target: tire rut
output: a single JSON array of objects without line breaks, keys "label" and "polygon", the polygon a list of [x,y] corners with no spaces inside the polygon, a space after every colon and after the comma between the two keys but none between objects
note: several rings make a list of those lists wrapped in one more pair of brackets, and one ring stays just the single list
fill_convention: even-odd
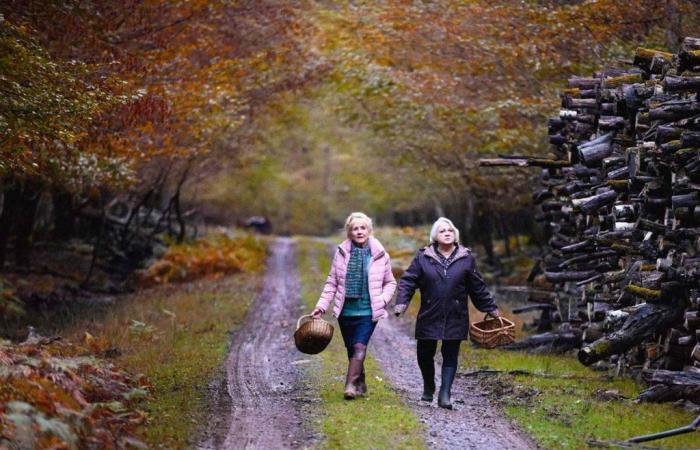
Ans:
[{"label": "tire rut", "polygon": [[[500,410],[492,404],[475,380],[457,376],[453,383],[452,398],[455,409],[451,411],[436,407],[435,401],[431,404],[419,400],[422,392],[422,380],[416,359],[415,350],[416,342],[411,336],[411,325],[407,319],[397,319],[391,317],[380,322],[372,341],[373,353],[380,364],[386,377],[416,414],[427,429],[426,443],[430,449],[485,449],[531,450],[539,448],[530,438],[510,423]],[[436,357],[436,383],[439,390],[440,356],[438,351]]]},{"label": "tire rut", "polygon": [[[219,389],[218,396],[229,396],[225,401],[214,399],[204,440],[197,445],[197,449],[270,449],[297,448],[305,444],[308,436],[304,429],[303,407],[297,403],[308,397],[305,372],[299,365],[299,355],[294,346],[292,336],[301,301],[300,282],[297,269],[294,240],[287,238],[278,238],[271,245],[263,287],[250,309],[245,325],[233,335],[228,356],[225,365],[225,380],[218,384],[225,385],[225,392]],[[220,406],[226,411],[217,411]]]}]

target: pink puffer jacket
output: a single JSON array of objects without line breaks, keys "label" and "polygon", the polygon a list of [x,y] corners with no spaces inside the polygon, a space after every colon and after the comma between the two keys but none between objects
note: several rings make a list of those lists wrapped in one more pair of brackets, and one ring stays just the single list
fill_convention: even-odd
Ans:
[{"label": "pink puffer jacket", "polygon": [[[390,257],[381,244],[377,239],[370,236],[369,240],[371,259],[368,271],[369,291],[371,300],[372,320],[377,321],[388,316],[386,307],[392,299],[397,283],[392,273]],[[334,299],[333,316],[338,317],[342,310],[345,299],[345,283],[351,248],[351,242],[349,238],[340,244],[333,258],[331,269],[316,307],[325,312]]]}]

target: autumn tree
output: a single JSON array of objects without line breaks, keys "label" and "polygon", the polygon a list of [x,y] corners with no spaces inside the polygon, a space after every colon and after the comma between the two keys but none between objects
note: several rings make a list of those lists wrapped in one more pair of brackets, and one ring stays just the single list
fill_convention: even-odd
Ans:
[{"label": "autumn tree", "polygon": [[[4,249],[13,223],[18,224],[18,214],[24,217],[16,237],[17,250],[28,247],[37,198],[48,193],[53,196],[56,235],[70,236],[73,222],[88,203],[102,210],[118,195],[137,207],[153,201],[169,208],[178,199],[183,177],[215,147],[228,149],[226,158],[233,159],[242,143],[235,140],[236,133],[251,122],[257,108],[277,93],[307,84],[322,71],[317,64],[310,64],[298,42],[303,29],[299,7],[275,2],[252,2],[237,4],[226,1],[130,2],[61,0],[28,2],[8,1],[1,6],[4,54],[1,82],[8,95],[3,97],[2,188],[5,200],[0,225],[0,248]],[[169,196],[160,188],[155,196],[153,182],[169,180]],[[27,263],[26,251],[22,251],[21,262]]]}]

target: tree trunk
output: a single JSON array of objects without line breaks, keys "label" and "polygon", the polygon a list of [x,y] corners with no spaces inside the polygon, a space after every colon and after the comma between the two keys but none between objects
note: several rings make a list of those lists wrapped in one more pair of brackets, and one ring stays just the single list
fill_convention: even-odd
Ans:
[{"label": "tree trunk", "polygon": [[30,263],[30,255],[32,243],[32,238],[35,219],[36,211],[40,196],[40,192],[38,188],[27,183],[22,190],[20,201],[21,206],[15,216],[15,229],[16,241],[15,246],[16,260],[17,266],[28,267]]},{"label": "tree trunk", "polygon": [[671,75],[667,75],[664,79],[664,89],[668,92],[691,91],[700,91],[700,77],[679,77]]},{"label": "tree trunk", "polygon": [[527,350],[539,353],[562,353],[580,346],[582,341],[582,334],[580,330],[573,329],[568,331],[553,331],[531,336],[521,341],[501,347],[506,350]]},{"label": "tree trunk", "polygon": [[75,232],[75,211],[73,205],[73,196],[67,192],[58,192],[53,194],[54,217],[54,225],[53,236],[55,240],[64,241],[72,238]]},{"label": "tree trunk", "polygon": [[497,266],[498,264],[497,258],[494,251],[493,234],[494,224],[492,212],[486,205],[482,204],[483,209],[479,213],[478,233],[480,238],[479,240],[485,249],[488,263],[493,266]]},{"label": "tree trunk", "polygon": [[678,49],[678,48],[682,41],[683,31],[683,26],[682,16],[677,0],[666,0],[665,10],[666,20],[666,26],[664,27],[666,31],[666,47],[670,49]]},{"label": "tree trunk", "polygon": [[545,276],[547,280],[553,283],[560,283],[570,281],[578,281],[585,280],[594,276],[598,274],[598,272],[593,270],[588,270],[586,271],[577,271],[555,272],[545,272]]},{"label": "tree trunk", "polygon": [[590,214],[596,211],[601,207],[613,204],[616,200],[618,195],[615,191],[608,191],[597,195],[591,198],[587,201],[581,204],[580,209],[585,214]]},{"label": "tree trunk", "polygon": [[579,147],[579,155],[581,162],[588,166],[595,165],[599,161],[609,156],[612,152],[612,145],[608,142],[589,146],[583,148]]},{"label": "tree trunk", "polygon": [[16,221],[15,217],[20,205],[20,197],[21,191],[19,185],[14,185],[4,192],[4,197],[2,213],[0,216],[0,268],[1,270],[6,259],[6,250],[9,237],[13,230]]},{"label": "tree trunk", "polygon": [[643,371],[643,379],[652,386],[638,395],[637,400],[641,402],[651,402],[658,403],[686,399],[695,402],[700,402],[700,373],[694,372],[682,372],[663,370],[656,370],[652,371]]},{"label": "tree trunk", "polygon": [[683,309],[677,305],[643,304],[629,315],[621,329],[582,348],[578,353],[578,358],[581,363],[588,366],[599,360],[615,354],[621,354],[650,337],[655,333],[660,332],[671,326],[682,317]]},{"label": "tree trunk", "polygon": [[[649,118],[652,120],[659,120],[668,122],[672,122],[700,114],[700,102],[683,100],[679,101],[668,102],[649,111]],[[665,84],[669,86],[669,90],[673,86],[682,84],[689,86],[693,86],[689,89],[695,89],[700,88],[700,77],[689,79],[691,78],[667,77],[664,80]],[[675,78],[678,80],[670,79]]]}]

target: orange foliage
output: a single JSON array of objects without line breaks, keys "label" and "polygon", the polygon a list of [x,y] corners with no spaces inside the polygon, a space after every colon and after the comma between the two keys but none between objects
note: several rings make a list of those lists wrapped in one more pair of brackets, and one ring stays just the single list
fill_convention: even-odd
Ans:
[{"label": "orange foliage", "polygon": [[[71,192],[82,192],[93,187],[111,187],[124,182],[139,183],[136,175],[143,164],[155,158],[187,157],[206,154],[222,133],[232,133],[245,122],[252,110],[278,92],[298,88],[319,74],[317,65],[307,64],[309,50],[301,46],[301,39],[308,31],[303,19],[303,7],[294,2],[263,1],[240,4],[226,0],[141,1],[101,0],[91,2],[42,0],[30,2],[11,0],[0,4],[0,29],[9,23],[33,40],[24,47],[38,55],[25,70],[9,65],[13,72],[8,81],[23,86],[36,78],[35,73],[43,67],[61,68],[42,85],[29,109],[37,110],[31,121],[23,120],[24,108],[11,111],[8,139],[3,139],[7,161],[0,160],[0,175],[7,174],[14,178],[31,177]],[[72,79],[70,98],[76,106],[94,98],[94,106],[83,110],[49,109],[41,94],[54,101],[53,90],[66,97],[59,87]],[[89,176],[101,171],[100,176]]]},{"label": "orange foliage", "polygon": [[110,364],[89,355],[84,348],[65,342],[33,336],[26,343],[15,345],[0,340],[0,361],[2,365],[0,372],[0,448],[26,447],[40,449],[77,448],[128,448],[127,442],[139,443],[134,437],[137,427],[145,421],[145,414],[135,409],[142,398],[146,397],[149,386],[145,379],[135,377],[116,369]]},{"label": "orange foliage", "polygon": [[248,272],[260,270],[264,264],[265,254],[265,246],[261,241],[252,237],[232,239],[222,235],[198,240],[193,243],[181,244],[171,246],[159,261],[150,266],[141,276],[142,285],[148,285],[190,281],[201,278],[216,279],[225,275],[244,271]]}]

